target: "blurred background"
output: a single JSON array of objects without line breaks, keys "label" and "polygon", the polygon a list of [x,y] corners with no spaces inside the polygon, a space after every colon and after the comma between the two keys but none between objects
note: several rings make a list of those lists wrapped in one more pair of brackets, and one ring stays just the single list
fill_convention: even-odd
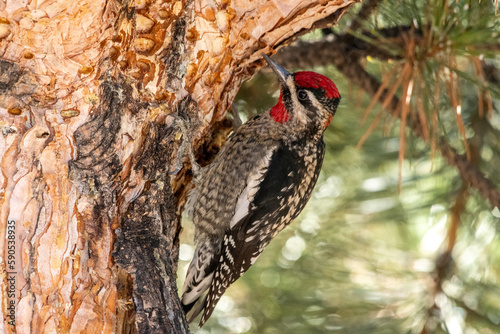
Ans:
[{"label": "blurred background", "polygon": [[[342,95],[340,107],[325,135],[327,150],[320,178],[310,201],[298,219],[274,239],[253,267],[225,292],[208,323],[200,330],[193,323],[192,331],[199,334],[218,333],[426,333],[481,334],[500,333],[500,214],[498,189],[500,182],[500,14],[496,14],[497,1],[367,1],[357,5],[331,29],[314,31],[273,57],[288,70],[315,70],[333,79]],[[276,77],[265,69],[242,86],[235,102],[243,121],[275,105],[279,92]],[[187,221],[182,234],[178,277],[180,288],[193,252],[193,226]]]}]

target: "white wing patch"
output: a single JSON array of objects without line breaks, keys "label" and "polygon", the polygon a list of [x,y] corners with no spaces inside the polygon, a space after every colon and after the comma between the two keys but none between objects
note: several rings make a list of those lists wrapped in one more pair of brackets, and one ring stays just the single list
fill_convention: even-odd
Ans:
[{"label": "white wing patch", "polygon": [[230,224],[230,228],[232,228],[242,219],[249,214],[250,206],[258,190],[264,176],[268,169],[272,155],[273,155],[275,151],[274,149],[267,152],[257,163],[253,171],[249,175],[247,179],[247,185],[238,198],[236,205],[235,212],[231,220]]},{"label": "white wing patch", "polygon": [[248,214],[249,211],[250,201],[248,194],[248,184],[247,186],[243,191],[239,197],[237,201],[235,214],[234,214],[230,223],[230,228],[233,228],[235,224]]}]

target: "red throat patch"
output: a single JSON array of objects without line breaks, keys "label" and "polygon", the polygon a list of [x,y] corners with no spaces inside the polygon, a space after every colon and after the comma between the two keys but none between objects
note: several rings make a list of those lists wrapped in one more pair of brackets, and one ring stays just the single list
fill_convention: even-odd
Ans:
[{"label": "red throat patch", "polygon": [[282,97],[282,93],[280,93],[280,95],[278,103],[270,110],[270,114],[271,116],[275,121],[279,123],[283,123],[287,122],[291,118],[289,113],[287,111],[283,103]]},{"label": "red throat patch", "polygon": [[339,98],[340,96],[339,92],[335,84],[327,77],[317,73],[308,71],[304,71],[300,72],[296,72],[294,77],[296,84],[302,87],[307,88],[314,88],[312,89],[322,88],[325,92],[325,96],[329,99],[335,98]]}]

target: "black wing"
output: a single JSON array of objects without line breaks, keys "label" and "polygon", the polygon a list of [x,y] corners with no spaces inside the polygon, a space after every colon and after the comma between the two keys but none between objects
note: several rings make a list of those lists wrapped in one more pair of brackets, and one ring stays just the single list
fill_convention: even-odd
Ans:
[{"label": "black wing", "polygon": [[305,206],[310,197],[320,171],[324,155],[324,141],[320,140],[317,145],[306,148],[280,146],[271,157],[269,165],[257,192],[250,206],[248,214],[239,221],[224,237],[217,269],[207,296],[204,313],[200,322],[200,327],[209,318],[216,304],[229,285],[235,281],[248,270],[274,236],[296,218]]}]

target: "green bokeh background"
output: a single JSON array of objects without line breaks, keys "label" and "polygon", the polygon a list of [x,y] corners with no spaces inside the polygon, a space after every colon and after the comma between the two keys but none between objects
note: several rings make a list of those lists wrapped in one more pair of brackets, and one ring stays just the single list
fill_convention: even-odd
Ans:
[{"label": "green bokeh background", "polygon": [[[361,123],[361,116],[371,97],[361,92],[331,66],[311,69],[333,78],[343,96],[336,116],[325,134],[327,150],[321,175],[311,200],[297,220],[275,238],[252,268],[228,290],[219,303],[212,317],[200,331],[194,323],[191,329],[197,334],[252,333],[274,334],[283,333],[423,333],[424,324],[434,323],[434,333],[474,334],[500,333],[500,212],[472,189],[461,218],[462,222],[452,254],[454,261],[438,294],[434,290],[436,260],[445,248],[450,221],[450,211],[462,182],[456,169],[443,160],[438,152],[432,154],[428,144],[408,134],[405,159],[402,169],[402,189],[398,194],[399,122],[386,117],[359,150],[356,146],[373,118],[380,110],[376,106],[365,123]],[[277,81],[271,72],[258,75],[242,86],[236,102],[243,119],[267,109],[277,101]],[[500,178],[500,133],[499,96],[493,87],[492,92],[494,111],[484,130],[480,169],[498,186]],[[470,125],[477,113],[477,81],[472,66],[457,53],[461,73],[462,111],[469,139],[475,134]],[[385,2],[367,24],[372,25],[408,23],[409,18],[420,15],[425,2],[398,1],[401,6]],[[181,243],[179,281],[180,287],[193,252],[193,225],[185,219]],[[445,102],[440,112],[440,124],[453,147],[460,139],[453,114],[448,112]],[[485,11],[497,31],[499,16],[494,16],[494,3],[483,1],[480,10]],[[473,1],[458,3],[450,13],[467,10],[472,13],[479,4]],[[366,66],[375,75],[385,64],[369,59]],[[487,55],[490,63],[500,65],[497,50]],[[459,42],[465,37],[451,29],[447,33]],[[317,31],[305,38],[322,38]],[[464,22],[473,31],[476,22]],[[444,89],[442,100],[448,99]],[[477,34],[485,33],[479,28]]]}]

